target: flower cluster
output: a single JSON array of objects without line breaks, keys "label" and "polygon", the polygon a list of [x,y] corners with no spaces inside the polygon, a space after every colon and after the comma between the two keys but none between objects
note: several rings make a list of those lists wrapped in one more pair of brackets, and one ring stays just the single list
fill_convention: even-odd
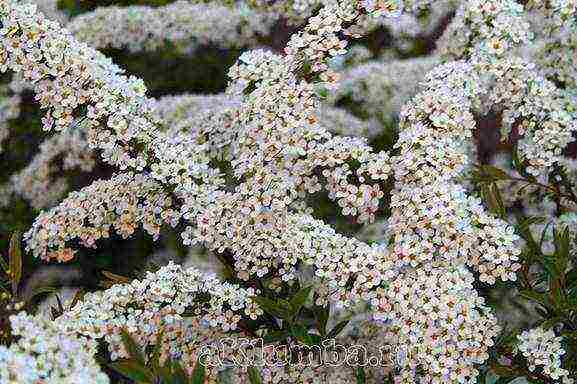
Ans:
[{"label": "flower cluster", "polygon": [[347,42],[338,35],[340,34],[360,37],[360,31],[364,32],[361,27],[361,17],[365,15],[379,19],[386,18],[397,19],[403,10],[410,10],[414,12],[419,9],[424,3],[429,4],[428,0],[423,2],[418,1],[405,4],[400,0],[380,0],[342,1],[326,0],[324,5],[316,15],[309,19],[303,30],[292,35],[285,49],[289,57],[287,61],[287,67],[298,66],[306,62],[310,67],[310,73],[319,76],[320,80],[331,85],[339,78],[326,64],[329,59],[346,53]]},{"label": "flower cluster", "polygon": [[467,197],[463,188],[455,185],[434,185],[417,189],[417,185],[410,185],[393,191],[392,216],[389,222],[389,230],[394,239],[394,250],[400,260],[408,265],[417,266],[430,261],[443,261],[449,265],[462,262],[476,267],[481,274],[481,280],[494,284],[496,277],[505,280],[515,280],[515,272],[520,266],[517,262],[520,251],[516,243],[518,236],[514,234],[513,228],[504,222],[489,215],[485,212],[479,200]]},{"label": "flower cluster", "polygon": [[[290,356],[282,356],[274,352],[277,344],[268,345],[261,350],[259,341],[241,333],[237,335],[223,333],[228,330],[237,328],[237,323],[241,318],[255,318],[263,313],[250,299],[257,291],[240,289],[236,286],[219,282],[215,277],[203,275],[194,268],[184,268],[171,263],[154,273],[150,273],[142,280],[136,280],[128,284],[115,285],[105,291],[86,295],[83,300],[56,320],[56,324],[67,334],[80,334],[95,339],[105,338],[113,360],[128,356],[121,341],[120,331],[125,328],[142,348],[154,344],[160,340],[162,344],[160,359],[164,361],[168,358],[179,359],[184,367],[190,371],[201,354],[212,351],[207,357],[207,383],[218,383],[223,371],[232,370],[231,382],[240,384],[247,381],[247,368],[251,366],[257,368],[264,383],[276,383],[280,380],[289,383],[317,383],[319,377],[338,383],[348,383],[354,376],[354,368],[334,370],[330,367],[312,365],[305,363],[286,366],[283,362]],[[157,338],[162,329],[162,339]],[[226,364],[239,362],[231,367]]]},{"label": "flower cluster", "polygon": [[[209,144],[211,157],[223,152],[222,146],[234,144],[238,130],[236,121],[240,104],[240,99],[226,94],[208,95],[194,95],[182,94],[175,96],[166,96],[156,100],[155,114],[162,123],[166,131],[173,134],[184,133],[195,136],[202,141],[208,140]],[[377,135],[380,128],[375,120],[362,120],[343,109],[323,104],[318,107],[313,113],[314,117],[324,129],[335,135],[362,137],[370,139]],[[224,125],[228,127],[228,131],[216,132],[217,128]]]},{"label": "flower cluster", "polygon": [[398,342],[407,352],[407,359],[401,363],[401,383],[413,383],[417,381],[417,371],[424,368],[426,372],[421,379],[427,382],[476,383],[478,373],[474,366],[485,361],[488,357],[488,349],[493,343],[492,339],[500,332],[496,319],[473,287],[474,276],[465,267],[441,267],[429,265],[407,273],[392,282],[386,299],[373,303],[383,309],[383,317],[392,320],[385,326],[398,338]]},{"label": "flower cluster", "polygon": [[[306,191],[313,193],[321,189],[318,178],[312,171],[320,168],[327,181],[330,197],[338,201],[346,214],[359,215],[361,221],[372,221],[382,192],[378,184],[370,185],[365,182],[384,180],[389,175],[388,154],[374,154],[365,141],[359,138],[332,137],[319,123],[315,112],[318,108],[318,102],[311,84],[297,79],[287,66],[286,59],[265,51],[255,51],[242,55],[239,61],[231,70],[233,81],[229,91],[241,96],[248,85],[253,83],[257,88],[243,98],[238,120],[242,123],[238,153],[233,162],[237,176],[256,172],[252,179],[259,178],[268,186],[266,194],[281,193],[291,199],[278,204],[278,209],[288,205],[299,194]],[[354,173],[362,183],[360,187],[350,184]],[[359,168],[355,170],[348,165],[352,161],[358,162]]]},{"label": "flower cluster", "polygon": [[125,169],[129,167],[141,170],[146,163],[147,153],[143,151],[134,153],[132,146],[134,142],[147,146],[158,123],[151,118],[150,101],[144,96],[146,89],[142,81],[123,76],[120,69],[108,59],[93,49],[77,41],[56,22],[47,19],[36,11],[36,5],[27,3],[19,4],[13,0],[3,0],[0,4],[0,20],[2,24],[0,46],[0,71],[10,70],[22,74],[23,79],[31,83],[42,108],[47,110],[43,120],[44,130],[62,130],[67,128],[75,118],[83,118],[89,127],[87,135],[90,146],[102,149],[102,156],[113,164]]},{"label": "flower cluster", "polygon": [[513,0],[492,0],[488,1],[476,0],[465,0],[462,4],[452,22],[448,27],[439,41],[437,50],[440,55],[449,60],[468,58],[485,60],[492,58],[501,58],[507,55],[514,48],[529,41],[533,37],[529,30],[529,23],[524,19],[523,6]]},{"label": "flower cluster", "polygon": [[110,237],[111,228],[124,238],[131,235],[140,224],[151,235],[158,237],[162,223],[174,225],[178,222],[179,214],[172,206],[172,199],[156,181],[142,174],[121,173],[108,180],[98,181],[79,191],[71,193],[61,204],[49,211],[45,211],[37,217],[33,226],[25,236],[28,241],[28,249],[43,259],[55,259],[59,261],[68,261],[73,258],[74,252],[67,243],[77,239],[84,247],[95,247],[98,239]]},{"label": "flower cluster", "polygon": [[550,1],[530,1],[528,5],[529,10],[534,12],[539,23],[534,30],[536,34],[542,41],[535,55],[535,61],[548,77],[562,83],[571,88],[577,87],[577,72],[574,64],[577,59],[577,2],[573,0],[552,0]]},{"label": "flower cluster", "polygon": [[11,317],[12,333],[20,339],[9,347],[0,346],[0,382],[5,383],[12,383],[31,384],[35,383],[58,384],[73,384],[83,382],[88,382],[96,384],[108,384],[109,380],[107,375],[102,372],[94,357],[98,347],[95,342],[86,338],[63,334],[62,329],[48,318],[40,316],[34,317],[22,312]]},{"label": "flower cluster", "polygon": [[[192,326],[202,324],[206,327],[219,328],[223,331],[235,330],[242,317],[254,319],[263,313],[250,298],[258,292],[251,289],[243,289],[232,284],[220,282],[214,275],[204,275],[194,268],[184,269],[172,262],[153,273],[148,272],[144,279],[125,284],[117,284],[106,290],[87,294],[83,300],[56,320],[60,327],[71,333],[78,333],[94,339],[104,338],[107,342],[113,359],[127,357],[120,335],[122,329],[126,330],[144,347],[155,344],[159,332],[164,328],[163,356],[174,358],[174,354],[183,352],[182,347],[174,344],[195,339],[183,337],[182,332],[195,332]],[[196,322],[191,323],[186,319],[191,317],[196,318]]]},{"label": "flower cluster", "polygon": [[546,330],[539,327],[524,332],[517,336],[519,341],[518,350],[529,361],[529,370],[534,371],[538,366],[543,370],[544,374],[550,377],[554,380],[566,384],[570,384],[575,381],[568,376],[569,372],[565,369],[561,368],[561,358],[565,351],[561,345],[562,337],[556,337],[552,329]]},{"label": "flower cluster", "polygon": [[[528,164],[527,171],[538,176],[560,160],[560,150],[573,140],[571,136],[576,127],[575,116],[564,109],[563,98],[554,86],[530,71],[531,66],[521,60],[507,59],[491,63],[471,64],[459,62],[439,67],[426,76],[426,88],[403,110],[401,125],[402,131],[396,145],[402,153],[395,160],[398,165],[395,174],[398,185],[393,192],[392,203],[394,207],[391,218],[391,233],[395,238],[395,248],[408,261],[415,257],[423,258],[423,251],[429,247],[428,252],[441,257],[451,248],[460,253],[448,257],[458,259],[464,256],[466,263],[478,266],[483,280],[492,281],[499,276],[505,280],[515,277],[512,273],[518,267],[516,255],[520,252],[515,245],[516,236],[507,224],[486,214],[478,200],[467,197],[463,188],[455,184],[455,179],[466,170],[468,162],[467,138],[471,138],[475,123],[472,113],[474,109],[487,110],[494,104],[504,109],[505,122],[521,121],[519,132],[526,135],[519,144],[520,153]],[[472,238],[476,239],[472,248],[466,245]],[[459,245],[453,248],[450,244],[456,240]],[[442,230],[441,222],[448,226],[446,230]],[[524,83],[512,79],[525,79]],[[440,215],[445,218],[435,220]]]},{"label": "flower cluster", "polygon": [[[86,135],[89,127],[82,121],[76,121],[73,128],[53,136],[40,145],[39,151],[26,167],[11,177],[12,191],[25,198],[36,208],[48,208],[61,199],[68,190],[67,172],[74,170],[84,172],[92,172],[97,164],[96,155],[91,151]],[[209,138],[207,151],[215,158],[222,152],[222,146],[231,144],[230,136],[234,134],[234,130],[224,130],[218,135],[213,131],[224,124],[233,124],[234,120],[229,114],[226,121],[216,121],[216,116],[226,117],[222,113],[224,105],[238,106],[238,101],[223,95],[208,96],[180,95],[160,98],[154,102],[154,118],[163,123],[163,131],[174,139],[182,133],[203,141],[205,136]],[[364,122],[355,118],[343,111],[332,108],[320,110],[329,129],[345,134],[370,136],[373,125],[369,122]],[[190,156],[188,160],[199,159],[203,151],[195,144],[188,149],[188,153],[195,153],[195,156]],[[165,144],[164,139],[158,139],[162,149]],[[208,116],[205,120],[200,118],[203,114]],[[155,159],[157,165],[161,159]],[[163,149],[157,151],[162,154]]]},{"label": "flower cluster", "polygon": [[256,12],[243,5],[238,5],[234,8],[211,4],[192,4],[188,1],[179,1],[162,7],[133,6],[125,7],[101,7],[92,12],[81,15],[73,19],[66,27],[77,39],[88,44],[94,48],[125,48],[132,52],[145,50],[152,51],[165,47],[169,44],[184,53],[190,53],[200,46],[213,45],[225,48],[242,47],[259,44],[259,36],[266,36],[279,16],[272,13]]}]

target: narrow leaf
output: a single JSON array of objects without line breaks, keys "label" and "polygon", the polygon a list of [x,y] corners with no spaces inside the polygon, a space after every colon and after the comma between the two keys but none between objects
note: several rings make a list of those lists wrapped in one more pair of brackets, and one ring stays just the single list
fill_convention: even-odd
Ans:
[{"label": "narrow leaf", "polygon": [[188,378],[186,373],[179,362],[175,361],[172,365],[172,380],[171,384],[188,384]]},{"label": "narrow leaf", "polygon": [[9,268],[10,268],[8,264],[0,254],[0,267],[8,277],[9,275]]},{"label": "narrow leaf", "polygon": [[312,287],[305,287],[300,290],[291,298],[290,303],[293,312],[293,316],[295,316],[300,310],[304,305],[308,299],[309,296],[312,289]]},{"label": "narrow leaf", "polygon": [[151,383],[153,379],[153,374],[146,368],[141,365],[137,362],[133,360],[123,360],[125,361],[120,361],[109,364],[110,368],[119,373],[134,381],[138,382]]},{"label": "narrow leaf", "polygon": [[254,297],[254,301],[261,307],[261,309],[273,316],[278,317],[276,318],[286,319],[290,317],[290,312],[289,314],[288,308],[282,308],[279,302],[275,302],[274,300],[264,297],[258,296],[259,297]]},{"label": "narrow leaf", "polygon": [[507,180],[511,177],[504,171],[498,168],[488,165],[476,165],[476,168],[474,172],[474,176],[479,180],[485,182],[492,182],[500,180]]},{"label": "narrow leaf", "polygon": [[43,294],[48,294],[55,293],[56,291],[56,289],[52,287],[37,287],[39,288],[35,288],[30,295],[31,300],[33,297]]},{"label": "narrow leaf", "polygon": [[529,290],[522,290],[518,292],[523,297],[540,304],[547,309],[548,305],[547,296],[544,294]]},{"label": "narrow leaf", "polygon": [[164,328],[161,328],[157,335],[156,339],[156,343],[152,353],[152,355],[150,359],[150,364],[153,369],[156,370],[159,368],[160,364],[160,358],[162,343],[164,332]]},{"label": "narrow leaf", "polygon": [[115,284],[126,284],[131,282],[131,279],[128,278],[120,275],[118,275],[108,271],[102,271],[102,273],[106,278],[110,280]]},{"label": "narrow leaf", "polygon": [[204,362],[201,359],[201,357],[199,357],[196,362],[194,369],[192,373],[191,384],[204,384],[206,373]]},{"label": "narrow leaf", "polygon": [[330,310],[329,304],[325,307],[320,307],[316,306],[314,309],[314,313],[316,324],[317,329],[323,337],[326,333],[326,325],[328,321]]},{"label": "narrow leaf", "polygon": [[122,329],[121,334],[121,338],[124,346],[127,351],[132,359],[133,359],[141,365],[145,367],[145,359],[142,351],[130,334],[124,329]]},{"label": "narrow leaf", "polygon": [[339,335],[349,322],[349,320],[344,320],[339,323],[326,335],[326,339],[330,339],[334,338]]},{"label": "narrow leaf", "polygon": [[493,372],[502,379],[503,378],[513,378],[517,376],[515,370],[510,367],[498,364],[497,365],[496,363],[491,365],[491,371]]},{"label": "narrow leaf", "polygon": [[20,243],[20,232],[15,232],[12,236],[10,241],[9,252],[9,259],[10,279],[12,283],[12,290],[14,295],[16,295],[22,272],[22,253]]},{"label": "narrow leaf", "polygon": [[356,370],[356,383],[359,384],[365,384],[366,382],[366,375],[364,370],[363,367],[358,367]]},{"label": "narrow leaf", "polygon": [[69,309],[71,309],[75,307],[78,302],[83,298],[84,294],[84,291],[81,287],[75,294],[69,306]]},{"label": "narrow leaf", "polygon": [[171,369],[172,365],[172,361],[169,357],[165,362],[164,366],[160,367],[156,370],[157,376],[160,376],[161,382],[162,383],[171,383],[172,377]]},{"label": "narrow leaf", "polygon": [[506,216],[506,208],[503,201],[499,190],[497,186],[497,184],[493,183],[491,187],[491,191],[496,203],[496,207],[497,211],[499,217],[504,219]]},{"label": "narrow leaf", "polygon": [[262,380],[259,372],[258,372],[256,368],[251,366],[251,367],[248,368],[248,372],[250,384],[262,384]]},{"label": "narrow leaf", "polygon": [[291,328],[291,335],[295,338],[300,342],[306,345],[311,345],[315,344],[315,339],[309,334],[307,329],[303,326],[302,325],[298,325]]}]

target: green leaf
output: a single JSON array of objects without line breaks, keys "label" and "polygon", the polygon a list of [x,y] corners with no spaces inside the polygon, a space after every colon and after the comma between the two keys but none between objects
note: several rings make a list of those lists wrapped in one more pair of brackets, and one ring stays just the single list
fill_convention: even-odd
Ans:
[{"label": "green leaf", "polygon": [[548,318],[549,316],[549,311],[546,309],[544,309],[538,306],[534,308],[537,313],[543,318]]},{"label": "green leaf", "polygon": [[191,382],[191,384],[204,384],[205,379],[206,375],[206,371],[204,363],[201,359],[200,355],[196,362],[194,369],[192,373]]},{"label": "green leaf", "polygon": [[142,351],[130,334],[125,329],[121,329],[121,337],[123,344],[129,355],[133,359],[139,363],[140,365],[145,366],[145,360],[144,355]]},{"label": "green leaf", "polygon": [[544,307],[546,308],[548,307],[548,303],[547,296],[544,294],[529,290],[523,290],[519,291],[519,293],[523,297],[540,304]]},{"label": "green leaf", "polygon": [[12,283],[12,291],[15,296],[21,279],[22,271],[22,252],[20,242],[20,232],[15,232],[12,236],[10,241],[9,250],[9,259],[10,279]]},{"label": "green leaf", "polygon": [[158,367],[156,371],[157,376],[160,376],[161,382],[161,383],[165,384],[166,383],[171,383],[172,379],[172,361],[169,356],[163,367]]},{"label": "green leaf", "polygon": [[34,298],[36,296],[43,294],[51,294],[56,292],[56,289],[52,287],[37,287],[39,288],[35,288],[30,295],[30,298]]},{"label": "green leaf", "polygon": [[124,360],[108,364],[110,365],[108,366],[115,371],[132,380],[138,382],[151,383],[153,379],[153,374],[145,367],[144,367],[135,360]]},{"label": "green leaf", "polygon": [[349,320],[345,320],[340,322],[326,335],[325,339],[331,339],[336,337],[339,335],[349,322]]},{"label": "green leaf", "polygon": [[123,276],[118,275],[108,271],[102,271],[102,274],[114,284],[127,284],[131,282],[131,279]]},{"label": "green leaf", "polygon": [[521,225],[528,230],[530,225],[537,224],[541,224],[545,222],[547,218],[540,216],[526,216],[528,217],[523,217],[520,221],[520,225]]},{"label": "green leaf", "polygon": [[482,182],[490,183],[501,180],[507,180],[511,178],[506,172],[498,168],[488,165],[476,165],[473,174],[474,178],[479,181]]},{"label": "green leaf", "polygon": [[315,345],[320,343],[321,339],[319,335],[309,333],[305,327],[301,325],[296,325],[291,328],[291,335],[298,341],[306,345]]},{"label": "green leaf", "polygon": [[67,309],[71,309],[75,307],[77,303],[79,303],[84,296],[84,292],[85,293],[83,288],[80,288],[75,294],[70,303]]},{"label": "green leaf", "polygon": [[328,305],[324,307],[315,306],[314,309],[314,313],[316,324],[317,329],[322,336],[326,336],[326,327],[328,320],[330,312],[330,306]]},{"label": "green leaf", "polygon": [[245,88],[244,87],[243,94],[247,96],[249,95],[257,89],[257,83],[255,80],[251,80]]},{"label": "green leaf", "polygon": [[364,370],[363,367],[358,367],[356,370],[356,383],[359,384],[366,384],[366,375]]},{"label": "green leaf", "polygon": [[513,377],[501,377],[494,383],[497,384],[507,384],[512,382],[517,378]]},{"label": "green leaf", "polygon": [[308,335],[310,342],[309,346],[310,345],[318,345],[322,342],[323,338],[317,334],[309,333]]},{"label": "green leaf", "polygon": [[543,255],[542,260],[542,264],[548,274],[549,277],[553,280],[559,278],[561,273],[563,273],[558,270],[558,267],[555,255]]},{"label": "green leaf", "polygon": [[562,316],[552,316],[554,317],[550,317],[546,320],[541,323],[540,322],[540,327],[544,328],[545,329],[549,329],[559,323],[561,323],[566,319]]},{"label": "green leaf", "polygon": [[548,222],[544,227],[542,232],[539,244],[539,250],[541,250],[546,239],[547,241],[548,239],[548,232],[550,225],[551,227],[552,222]]},{"label": "green leaf", "polygon": [[283,331],[270,330],[267,334],[267,335],[263,337],[263,343],[268,344],[282,341],[286,339],[289,335],[289,332],[285,330]]},{"label": "green leaf", "polygon": [[255,367],[249,367],[248,370],[248,372],[250,384],[262,384],[262,380],[260,374]]},{"label": "green leaf", "polygon": [[307,334],[307,330],[304,326],[300,325],[296,325],[290,328],[290,334],[299,341],[303,342],[303,339],[305,339]]},{"label": "green leaf", "polygon": [[485,379],[485,384],[495,384],[499,378],[496,374],[490,371],[489,370],[486,374]]},{"label": "green leaf", "polygon": [[321,99],[325,99],[327,98],[329,93],[327,88],[323,86],[319,86],[315,87],[315,92],[317,96]]},{"label": "green leaf", "polygon": [[517,377],[507,382],[509,384],[528,384],[528,382],[526,378],[524,377]]},{"label": "green leaf", "polygon": [[157,335],[156,340],[155,346],[152,353],[150,360],[150,364],[153,369],[156,370],[160,367],[160,358],[162,343],[164,332],[164,328],[161,328]]},{"label": "green leaf", "polygon": [[300,310],[304,305],[308,299],[309,296],[312,289],[312,287],[305,287],[301,289],[291,298],[290,303],[290,305],[292,309],[293,314],[293,317],[297,315]]},{"label": "green leaf", "polygon": [[560,334],[562,337],[570,339],[575,340],[577,341],[577,331],[561,331]]},{"label": "green leaf", "polygon": [[290,303],[285,300],[274,301],[274,300],[262,296],[254,297],[254,301],[266,312],[275,317],[283,319],[288,319],[291,317],[290,308]]},{"label": "green leaf", "polygon": [[492,183],[493,184],[482,184],[480,188],[483,199],[486,204],[491,212],[501,218],[506,217],[506,210],[499,191],[496,184]]},{"label": "green leaf", "polygon": [[56,307],[51,307],[51,312],[52,320],[54,320],[59,317],[64,313],[64,309],[59,296],[57,295],[55,295],[56,301]]},{"label": "green leaf", "polygon": [[[188,384],[188,378],[186,373],[179,362],[177,361],[176,361],[172,363],[172,380],[171,384]],[[202,383],[204,383],[204,378],[203,376],[201,384]],[[194,383],[196,382],[192,381],[190,382]]]},{"label": "green leaf", "polygon": [[506,216],[506,208],[503,201],[499,190],[497,186],[497,184],[493,183],[491,187],[493,196],[494,196],[497,205],[498,215],[499,217],[504,219]]},{"label": "green leaf", "polygon": [[557,269],[559,274],[559,276],[563,276],[567,268],[570,257],[570,242],[569,227],[565,226],[562,231],[558,231],[557,228],[554,228],[554,239]]},{"label": "green leaf", "polygon": [[568,288],[577,288],[577,267],[575,267],[571,269],[565,274],[565,280]]},{"label": "green leaf", "polygon": [[9,275],[9,266],[1,255],[0,256],[0,267],[8,277]]},{"label": "green leaf", "polygon": [[565,311],[572,311],[577,310],[577,297],[568,297],[566,301],[563,305],[560,306],[560,310]]},{"label": "green leaf", "polygon": [[[530,226],[536,224],[541,224],[545,222],[545,218],[537,216],[530,216],[528,217],[518,217],[518,223],[516,227],[517,231],[526,242],[529,248],[534,254],[541,255],[541,247],[535,240],[530,229]],[[532,254],[526,254],[528,261],[534,260],[531,258]]]},{"label": "green leaf", "polygon": [[534,177],[528,174],[522,160],[519,158],[518,151],[518,145],[514,144],[512,152],[511,150],[513,165],[515,169],[522,177],[532,180],[534,179]]}]

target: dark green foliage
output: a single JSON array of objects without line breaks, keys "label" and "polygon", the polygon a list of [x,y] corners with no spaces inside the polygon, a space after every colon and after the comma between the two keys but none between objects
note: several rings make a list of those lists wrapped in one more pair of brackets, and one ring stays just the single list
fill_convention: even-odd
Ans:
[{"label": "dark green foliage", "polygon": [[148,361],[145,361],[145,356],[143,352],[128,332],[122,331],[122,340],[125,348],[129,354],[131,358],[115,362],[109,364],[110,368],[115,371],[139,384],[204,384],[206,373],[204,364],[201,360],[197,360],[190,376],[185,370],[178,361],[167,360],[162,366],[159,360],[161,346],[163,341],[162,337],[163,333],[159,332],[151,357]]}]

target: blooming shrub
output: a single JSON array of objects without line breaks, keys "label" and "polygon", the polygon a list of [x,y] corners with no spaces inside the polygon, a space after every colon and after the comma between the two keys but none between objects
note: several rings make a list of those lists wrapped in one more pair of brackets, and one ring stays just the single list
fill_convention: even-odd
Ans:
[{"label": "blooming shrub", "polygon": [[[570,1],[465,0],[461,1],[393,0],[179,1],[154,7],[149,4],[99,7],[81,12],[51,1],[0,0],[0,69],[9,78],[0,90],[0,140],[9,141],[18,119],[40,113],[35,123],[47,137],[21,168],[1,179],[0,206],[26,204],[34,215],[23,236],[26,254],[22,255],[19,238],[13,236],[4,268],[6,291],[0,298],[4,346],[0,347],[0,378],[5,382],[117,382],[175,383],[466,383],[491,382],[572,383],[577,377],[577,260],[574,241],[577,214],[575,138],[577,127],[575,64],[576,4]],[[108,57],[119,53],[191,58],[204,54],[206,48],[242,50],[228,72],[228,85],[218,94],[151,95],[142,79],[128,73]],[[44,262],[79,263],[92,281],[102,273],[100,287],[84,282],[89,291],[57,306],[34,315],[36,294],[27,295],[21,266],[39,268],[28,257]],[[156,241],[154,258],[170,260],[164,267],[140,262],[149,271],[105,271],[96,250],[111,244],[116,267],[135,256],[119,249],[142,229]],[[514,306],[495,299],[510,291]]]}]

